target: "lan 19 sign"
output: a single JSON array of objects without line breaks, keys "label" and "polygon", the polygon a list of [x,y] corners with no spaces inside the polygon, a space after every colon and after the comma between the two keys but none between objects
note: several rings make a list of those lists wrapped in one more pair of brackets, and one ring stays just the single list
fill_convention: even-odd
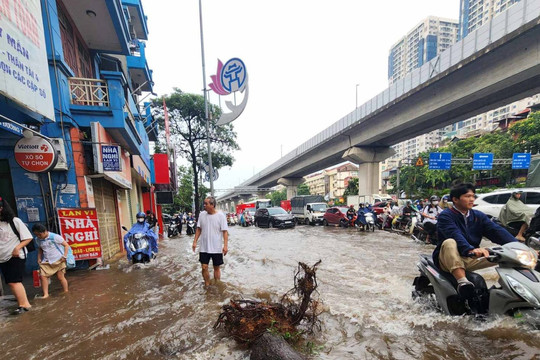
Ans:
[{"label": "lan 19 sign", "polygon": [[62,209],[58,209],[58,215],[60,226],[61,234],[71,247],[76,260],[83,260],[100,258],[102,255],[99,233],[98,220],[96,209],[84,208],[66,208]]},{"label": "lan 19 sign", "polygon": [[57,159],[57,154],[55,149],[49,141],[39,136],[33,136],[29,138],[22,137],[16,144],[14,150],[15,160],[24,170],[31,172],[45,172],[51,170],[56,165]]}]

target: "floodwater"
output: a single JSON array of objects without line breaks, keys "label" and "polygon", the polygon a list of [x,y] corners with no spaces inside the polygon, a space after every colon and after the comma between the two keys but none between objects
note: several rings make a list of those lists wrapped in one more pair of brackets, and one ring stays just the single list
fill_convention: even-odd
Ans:
[{"label": "floodwater", "polygon": [[[51,285],[52,298],[45,300],[32,300],[33,308],[29,313],[15,317],[8,316],[5,304],[0,308],[1,359],[249,359],[249,350],[212,328],[223,304],[234,298],[250,298],[276,301],[293,286],[293,279],[299,260],[311,265],[322,259],[317,275],[320,295],[325,311],[320,317],[322,329],[304,337],[304,345],[309,343],[313,359],[540,359],[540,331],[533,330],[510,317],[496,317],[480,322],[469,317],[449,317],[414,301],[411,297],[412,282],[417,273],[415,264],[420,253],[430,253],[433,247],[416,243],[401,235],[380,231],[367,234],[351,229],[327,227],[298,226],[287,230],[235,227],[230,228],[229,250],[222,272],[222,282],[204,289],[197,256],[191,250],[192,238],[186,235],[161,241],[158,259],[150,265],[132,266],[124,259],[112,264],[109,270],[69,272],[70,294],[61,295],[58,280]],[[494,280],[494,272],[486,272],[488,279]]]}]

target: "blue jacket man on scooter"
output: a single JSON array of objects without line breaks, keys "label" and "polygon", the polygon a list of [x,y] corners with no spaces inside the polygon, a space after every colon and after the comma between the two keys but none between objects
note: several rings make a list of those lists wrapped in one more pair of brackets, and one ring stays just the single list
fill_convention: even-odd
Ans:
[{"label": "blue jacket man on scooter", "polygon": [[460,296],[466,299],[474,297],[474,284],[467,279],[465,270],[472,271],[495,265],[486,259],[489,255],[488,249],[478,247],[484,236],[493,242],[500,245],[517,241],[508,231],[490,220],[484,213],[473,209],[475,197],[475,186],[469,183],[455,185],[451,190],[450,197],[454,206],[445,210],[439,215],[437,227],[439,243],[433,253],[433,260],[436,266],[443,271],[451,273],[457,281],[457,290]]},{"label": "blue jacket man on scooter", "polygon": [[136,214],[137,221],[132,227],[125,235],[123,239],[124,243],[124,248],[126,249],[128,261],[129,259],[130,261],[133,254],[129,246],[129,239],[131,235],[138,233],[144,233],[148,238],[149,243],[150,245],[147,254],[151,260],[153,254],[154,256],[158,251],[158,247],[157,243],[158,237],[150,228],[149,224],[145,220],[146,216],[142,211]]}]

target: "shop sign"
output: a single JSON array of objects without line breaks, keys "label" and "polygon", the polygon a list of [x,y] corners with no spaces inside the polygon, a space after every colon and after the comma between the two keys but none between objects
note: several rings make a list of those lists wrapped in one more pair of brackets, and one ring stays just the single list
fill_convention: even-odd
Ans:
[{"label": "shop sign", "polygon": [[29,109],[44,116],[53,121],[55,119],[49,72],[49,66],[47,57],[44,33],[41,4],[41,0],[9,1],[2,0],[0,4],[0,50],[0,93]]},{"label": "shop sign", "polygon": [[58,210],[58,215],[61,235],[68,243],[71,247],[76,260],[83,260],[100,258],[102,255],[99,233],[98,220],[96,209],[86,208],[64,208]]},{"label": "shop sign", "polygon": [[14,153],[16,162],[25,170],[31,172],[45,172],[53,169],[57,161],[57,154],[55,149],[49,141],[39,136],[33,136],[30,138],[22,138],[15,144]]},{"label": "shop sign", "polygon": [[2,129],[17,135],[22,136],[23,136],[23,129],[22,127],[17,125],[10,122],[0,122],[0,129]]},{"label": "shop sign", "polygon": [[103,171],[121,171],[120,150],[120,146],[108,145],[102,145],[101,148],[102,157]]}]

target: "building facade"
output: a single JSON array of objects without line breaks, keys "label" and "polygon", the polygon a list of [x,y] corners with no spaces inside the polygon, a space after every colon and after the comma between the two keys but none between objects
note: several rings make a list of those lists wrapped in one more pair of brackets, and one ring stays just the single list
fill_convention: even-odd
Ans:
[{"label": "building facade", "polygon": [[[152,180],[152,160],[148,141],[157,139],[157,130],[147,104],[141,102],[153,89],[152,73],[145,58],[145,41],[149,39],[146,17],[140,0],[96,0],[89,2],[54,0],[30,0],[16,6],[12,1],[0,7],[1,48],[10,46],[8,39],[15,39],[21,44],[20,51],[12,47],[3,62],[19,75],[18,82],[27,85],[21,90],[9,85],[0,87],[0,196],[5,197],[13,206],[18,216],[30,227],[35,223],[44,223],[52,231],[59,232],[58,208],[78,209],[95,208],[99,222],[100,250],[101,258],[88,257],[90,262],[108,260],[123,250],[121,225],[131,226],[138,211],[158,211]],[[16,145],[22,137],[38,137],[50,141],[59,157],[55,166],[43,172],[34,172],[23,168],[16,160]],[[18,19],[23,12],[25,21]]]},{"label": "building facade", "polygon": [[422,21],[391,47],[388,59],[388,74],[389,86],[413,70],[421,66],[449,47],[456,42],[458,31],[458,21],[430,16]]},{"label": "building facade", "polygon": [[358,166],[351,163],[347,163],[339,166],[321,171],[304,177],[305,183],[309,188],[310,194],[323,196],[329,199],[333,199],[342,197],[347,187],[350,180],[354,178],[358,178]]},{"label": "building facade", "polygon": [[463,38],[493,18],[506,10],[514,4],[521,0],[460,0],[460,7],[459,32],[459,39]]}]

